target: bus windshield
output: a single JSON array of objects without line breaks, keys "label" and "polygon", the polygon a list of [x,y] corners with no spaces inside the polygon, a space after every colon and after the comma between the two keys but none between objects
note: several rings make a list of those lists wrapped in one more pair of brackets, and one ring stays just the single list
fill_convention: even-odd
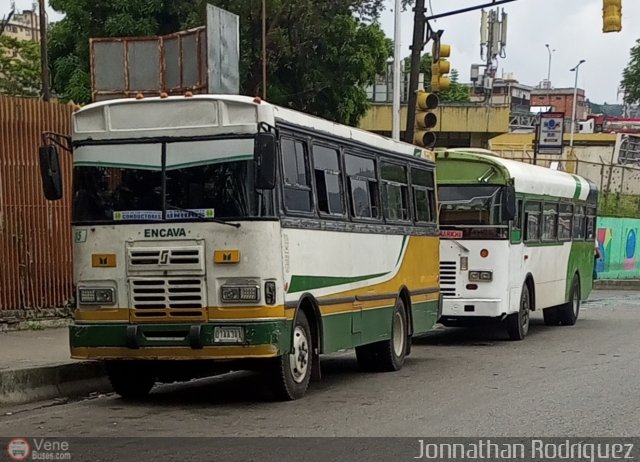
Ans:
[{"label": "bus windshield", "polygon": [[507,238],[508,223],[502,217],[502,202],[504,186],[494,185],[440,185],[438,189],[440,204],[439,220],[442,227],[464,228],[464,237],[474,238]]},{"label": "bus windshield", "polygon": [[[229,156],[225,159],[213,158],[173,165],[161,161],[161,147],[157,145],[157,159],[153,158],[145,164],[115,165],[105,162],[101,165],[96,163],[80,162],[74,167],[73,186],[73,219],[76,224],[107,222],[141,222],[178,220],[193,221],[198,218],[237,219],[270,215],[272,209],[254,189],[254,167],[253,156]],[[108,153],[112,146],[91,146],[92,153]],[[139,145],[125,145],[133,154]],[[124,148],[119,145],[115,155]],[[133,163],[136,156],[132,154]]]}]

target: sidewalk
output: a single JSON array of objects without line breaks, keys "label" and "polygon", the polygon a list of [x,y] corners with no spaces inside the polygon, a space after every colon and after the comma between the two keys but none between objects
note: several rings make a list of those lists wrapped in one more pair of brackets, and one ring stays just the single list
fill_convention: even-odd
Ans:
[{"label": "sidewalk", "polygon": [[613,290],[640,290],[640,280],[636,279],[625,279],[611,280],[605,279],[601,280],[597,279],[598,280],[594,280],[594,289]]},{"label": "sidewalk", "polygon": [[20,331],[16,332],[0,333],[0,405],[22,403],[65,396],[79,396],[93,392],[108,391],[110,388],[101,363],[89,361],[76,361],[69,358],[68,333],[67,328],[53,328],[51,329]]}]

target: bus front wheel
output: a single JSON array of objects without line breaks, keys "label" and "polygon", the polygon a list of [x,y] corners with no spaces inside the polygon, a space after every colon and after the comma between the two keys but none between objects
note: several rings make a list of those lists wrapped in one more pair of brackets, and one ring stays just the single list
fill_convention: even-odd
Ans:
[{"label": "bus front wheel", "polygon": [[313,345],[310,326],[304,311],[299,310],[294,321],[293,334],[293,341],[290,354],[286,354],[274,359],[269,372],[271,376],[272,389],[276,399],[283,401],[288,401],[298,399],[304,396],[308,387],[312,371],[313,351]]},{"label": "bus front wheel", "polygon": [[517,313],[513,313],[508,316],[506,320],[507,332],[511,340],[523,340],[526,336],[529,329],[531,301],[531,295],[529,287],[526,283],[522,291],[519,310]]}]

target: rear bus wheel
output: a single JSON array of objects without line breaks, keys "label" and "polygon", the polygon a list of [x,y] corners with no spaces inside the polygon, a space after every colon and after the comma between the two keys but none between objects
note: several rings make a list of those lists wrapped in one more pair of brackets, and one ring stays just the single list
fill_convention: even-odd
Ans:
[{"label": "rear bus wheel", "polygon": [[286,354],[274,359],[269,371],[271,376],[272,390],[276,398],[282,401],[286,401],[298,399],[304,396],[308,387],[311,375],[313,355],[313,345],[310,327],[304,311],[299,310],[294,321],[293,340],[290,354]]},{"label": "rear bus wheel", "polygon": [[580,283],[578,274],[575,274],[572,283],[572,287],[569,302],[559,308],[558,315],[560,324],[565,325],[574,325],[578,319],[580,307]]},{"label": "rear bus wheel", "polygon": [[402,368],[407,351],[407,344],[410,339],[407,333],[407,316],[405,307],[401,298],[398,298],[394,307],[391,323],[391,335],[389,340],[361,346],[356,348],[356,355],[360,368],[367,371],[396,371]]}]

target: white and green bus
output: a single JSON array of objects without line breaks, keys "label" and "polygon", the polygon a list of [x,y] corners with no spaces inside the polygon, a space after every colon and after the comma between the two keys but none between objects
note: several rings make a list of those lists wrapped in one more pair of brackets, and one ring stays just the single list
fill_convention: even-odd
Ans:
[{"label": "white and green bus", "polygon": [[437,152],[437,173],[440,208],[441,245],[440,282],[443,299],[441,323],[447,326],[471,325],[490,320],[502,320],[511,339],[518,340],[525,338],[529,328],[530,310],[542,311],[547,325],[573,325],[578,319],[580,304],[591,292],[594,257],[597,190],[591,182],[576,175],[498,157],[489,151],[460,148]]},{"label": "white and green bus", "polygon": [[[78,305],[70,332],[72,358],[104,360],[114,389],[125,398],[146,396],[155,383],[206,375],[213,370],[259,369],[265,372],[277,398],[296,399],[305,394],[311,376],[320,377],[319,355],[355,347],[359,364],[369,370],[399,370],[410,350],[412,336],[432,329],[439,312],[438,260],[439,245],[433,157],[413,146],[246,97],[205,95],[114,100],[87,105],[72,116],[74,273]],[[61,139],[49,136],[40,153],[45,195],[51,200],[62,197],[57,148]]]}]

